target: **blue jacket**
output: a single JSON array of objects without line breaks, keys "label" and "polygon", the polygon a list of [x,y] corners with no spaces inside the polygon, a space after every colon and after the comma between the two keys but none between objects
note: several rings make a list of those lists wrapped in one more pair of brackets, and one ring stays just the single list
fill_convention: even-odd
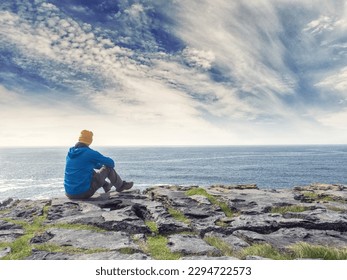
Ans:
[{"label": "blue jacket", "polygon": [[82,147],[74,147],[70,148],[68,153],[66,157],[66,162],[64,182],[65,192],[71,195],[81,194],[87,191],[90,187],[94,171],[94,169],[100,169],[104,165],[108,167],[114,168],[115,164],[111,158],[103,156],[103,155],[87,146]]}]

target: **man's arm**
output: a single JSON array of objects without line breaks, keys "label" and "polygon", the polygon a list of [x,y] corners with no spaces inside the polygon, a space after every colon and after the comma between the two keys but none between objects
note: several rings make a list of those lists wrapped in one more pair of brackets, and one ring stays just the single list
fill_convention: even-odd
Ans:
[{"label": "man's arm", "polygon": [[92,150],[93,152],[93,161],[95,164],[95,168],[98,169],[99,169],[104,165],[108,167],[113,168],[115,167],[115,163],[110,157],[106,157],[104,156],[100,153],[96,151]]}]

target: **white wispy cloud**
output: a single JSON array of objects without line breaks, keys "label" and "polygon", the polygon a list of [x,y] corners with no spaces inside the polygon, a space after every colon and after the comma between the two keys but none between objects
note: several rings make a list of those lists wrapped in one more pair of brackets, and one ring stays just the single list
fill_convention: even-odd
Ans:
[{"label": "white wispy cloud", "polygon": [[207,51],[195,49],[196,48],[187,47],[182,51],[182,55],[189,65],[193,67],[199,67],[205,70],[210,70],[215,60],[215,56],[213,52],[211,51]]},{"label": "white wispy cloud", "polygon": [[[133,51],[115,45],[108,39],[100,38],[90,32],[88,26],[83,28],[77,23],[61,14],[57,8],[51,5],[43,5],[40,9],[40,16],[29,20],[8,12],[2,14],[1,31],[8,44],[13,44],[22,52],[26,59],[17,61],[19,65],[30,70],[33,64],[47,59],[66,65],[66,69],[60,68],[52,72],[50,68],[39,71],[45,79],[56,81],[60,79],[65,83],[77,88],[80,92],[80,97],[89,100],[92,106],[99,110],[99,115],[90,114],[86,111],[78,113],[81,109],[70,104],[70,108],[56,103],[42,110],[31,96],[32,101],[17,106],[15,111],[11,109],[11,105],[21,100],[20,93],[15,93],[16,98],[7,99],[7,110],[2,111],[4,115],[15,115],[18,110],[25,112],[25,120],[20,116],[11,119],[6,129],[12,130],[15,121],[18,126],[25,127],[32,131],[43,131],[47,132],[58,131],[63,135],[62,127],[70,131],[84,124],[101,130],[100,134],[103,135],[102,131],[114,130],[112,134],[134,128],[134,131],[122,136],[122,142],[131,144],[137,141],[148,144],[152,144],[153,135],[157,135],[156,139],[168,144],[173,140],[179,143],[198,143],[201,135],[205,133],[206,127],[215,132],[219,130],[200,119],[194,103],[181,91],[166,85],[167,80],[160,75],[149,73],[151,69],[138,63],[131,58]],[[73,70],[87,73],[91,73],[104,81],[104,86],[100,92],[90,86],[89,81],[74,79],[70,76]],[[104,134],[104,143],[109,144],[114,143],[114,139]],[[59,124],[68,116],[69,122],[63,125]],[[195,137],[191,138],[193,129]],[[43,107],[45,102],[39,102]],[[40,40],[40,44],[34,43]],[[46,39],[41,42],[42,37]]]},{"label": "white wispy cloud", "polygon": [[[288,140],[295,142],[291,134],[300,131],[303,143],[315,139],[306,130],[315,131],[315,136],[329,128],[338,128],[345,114],[344,105],[347,71],[345,65],[347,53],[346,28],[346,8],[342,9],[343,1],[313,4],[309,1],[270,0],[258,1],[170,1],[162,6],[150,1],[122,2],[118,11],[104,17],[115,26],[103,29],[102,23],[87,22],[74,17],[59,6],[40,0],[36,1],[14,1],[18,7],[15,11],[8,8],[0,11],[0,49],[9,49],[13,51],[12,61],[25,72],[40,77],[49,85],[47,90],[55,93],[40,99],[23,90],[23,86],[9,90],[2,87],[0,93],[7,105],[6,114],[15,115],[10,105],[18,101],[24,112],[29,112],[22,124],[27,126],[30,119],[46,127],[50,124],[62,133],[64,129],[60,124],[68,115],[72,123],[65,124],[70,131],[78,129],[78,123],[96,127],[106,144],[112,144],[117,134],[121,132],[123,143],[171,144],[216,143],[271,143]],[[151,30],[158,27],[181,43],[181,48],[168,51]],[[71,4],[67,10],[92,17],[96,11],[81,5]],[[296,18],[289,21],[282,18],[284,14],[289,18],[295,14],[289,11],[294,5],[302,11]],[[58,99],[60,94],[55,85],[67,87],[62,101]],[[169,19],[165,24],[153,16],[154,11]],[[328,108],[323,101],[334,102],[336,97],[336,105]],[[288,130],[280,136],[275,132],[284,127]],[[316,94],[306,92],[303,83],[312,91],[317,90]],[[106,133],[111,127],[114,131],[111,137]],[[256,140],[251,140],[255,132],[259,135]],[[291,38],[285,38],[285,34],[296,34]],[[15,133],[10,124],[5,128]],[[21,103],[26,94],[29,99]],[[335,112],[338,106],[342,112]],[[205,135],[215,135],[212,139]]]},{"label": "white wispy cloud", "polygon": [[[277,15],[274,8],[270,5],[266,5],[255,3],[248,4],[226,1],[202,1],[181,2],[178,20],[180,24],[176,32],[191,47],[209,51],[214,54],[216,66],[221,67],[230,78],[234,80],[233,87],[247,94],[274,98],[276,94],[282,95],[292,93],[295,82],[295,78],[285,64],[282,57],[286,49],[278,38],[282,28],[278,21]],[[256,21],[251,20],[253,17]]]},{"label": "white wispy cloud", "polygon": [[322,88],[326,94],[333,95],[340,95],[344,98],[346,96],[347,82],[346,84],[347,73],[347,69],[345,66],[347,59],[347,39],[346,35],[347,29],[347,13],[345,12],[338,16],[321,16],[317,19],[310,22],[304,30],[304,32],[308,32],[316,41],[320,46],[319,50],[321,55],[320,60],[324,59],[326,63],[326,71],[322,72],[319,72],[319,75],[316,86]]},{"label": "white wispy cloud", "polygon": [[317,84],[317,86],[322,87],[328,91],[328,92],[341,95],[341,97],[347,97],[347,67],[343,67],[345,68],[339,69],[334,73],[325,78]]}]

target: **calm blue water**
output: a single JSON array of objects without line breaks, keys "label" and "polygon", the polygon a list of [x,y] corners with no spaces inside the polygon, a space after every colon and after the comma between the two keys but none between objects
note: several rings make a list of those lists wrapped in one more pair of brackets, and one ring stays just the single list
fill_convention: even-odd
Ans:
[{"label": "calm blue water", "polygon": [[[94,148],[104,154],[116,160],[116,168],[122,179],[135,182],[135,188],[143,189],[149,186],[160,184],[175,184],[208,186],[214,184],[240,184],[255,183],[261,188],[287,188],[299,185],[309,184],[314,182],[347,184],[347,145],[338,145],[334,146],[251,146],[209,147],[160,147]],[[0,202],[8,197],[27,198],[45,198],[64,195],[63,182],[65,158],[67,149],[63,148],[1,148],[0,153]]]}]

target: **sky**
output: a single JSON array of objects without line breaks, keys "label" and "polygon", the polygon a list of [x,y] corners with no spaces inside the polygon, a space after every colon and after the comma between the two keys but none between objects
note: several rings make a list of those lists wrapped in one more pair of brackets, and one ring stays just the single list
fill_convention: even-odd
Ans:
[{"label": "sky", "polygon": [[347,144],[347,2],[343,0],[322,1],[304,0],[259,0],[255,1],[229,0],[118,0],[2,0],[0,4],[0,146],[70,146],[76,143],[80,132],[84,128],[94,132],[94,145],[102,146],[193,145],[275,145],[314,144]]}]

